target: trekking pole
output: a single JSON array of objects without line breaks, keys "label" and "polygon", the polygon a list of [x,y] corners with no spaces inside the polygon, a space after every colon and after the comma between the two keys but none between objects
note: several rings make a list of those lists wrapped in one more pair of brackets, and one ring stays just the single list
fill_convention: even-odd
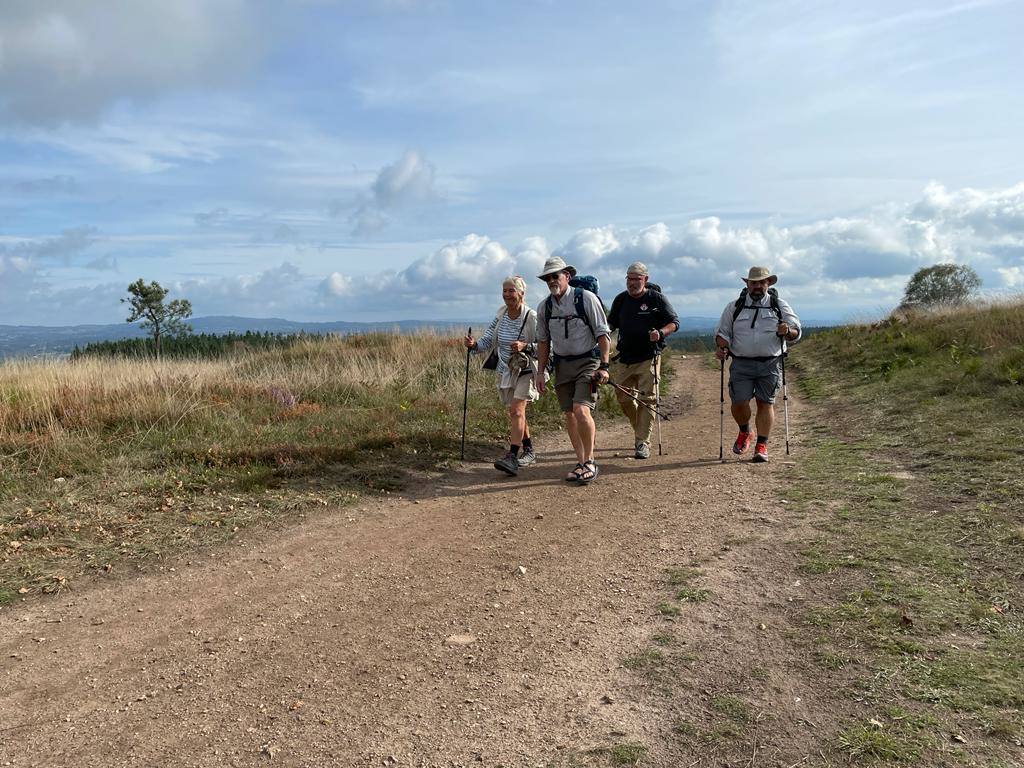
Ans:
[{"label": "trekking pole", "polygon": [[[466,357],[465,374],[464,401],[463,410],[462,433],[460,460],[464,461],[465,455],[466,422],[468,405],[468,389],[469,367],[471,349],[467,347]],[[467,336],[472,336],[472,330],[470,326],[467,332]]]},{"label": "trekking pole", "polygon": [[719,458],[722,463],[724,463],[724,387],[724,365],[725,361],[724,358],[720,361],[720,445]]},{"label": "trekking pole", "polygon": [[633,390],[627,388],[618,384],[610,380],[607,383],[615,389],[621,392],[634,401],[637,405],[645,408],[658,417],[664,420],[671,420],[669,416],[647,402],[639,398],[637,395],[633,394]]},{"label": "trekking pole", "polygon": [[781,365],[784,411],[785,434],[786,448],[786,454],[790,456],[790,438],[789,429],[788,406],[788,396],[785,369],[785,359],[789,352],[784,349],[781,356]]},{"label": "trekking pole", "polygon": [[656,399],[655,408],[658,413],[657,420],[658,444],[658,455],[663,456],[662,443],[662,430],[660,414],[660,351],[655,354],[653,365],[654,365],[654,383]]}]

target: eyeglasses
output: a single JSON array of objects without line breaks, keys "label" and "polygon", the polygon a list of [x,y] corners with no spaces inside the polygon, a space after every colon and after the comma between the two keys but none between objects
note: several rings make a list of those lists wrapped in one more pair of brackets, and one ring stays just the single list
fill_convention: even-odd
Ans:
[{"label": "eyeglasses", "polygon": [[559,279],[561,273],[554,273],[552,274],[546,275],[542,278],[546,283],[557,282]]}]

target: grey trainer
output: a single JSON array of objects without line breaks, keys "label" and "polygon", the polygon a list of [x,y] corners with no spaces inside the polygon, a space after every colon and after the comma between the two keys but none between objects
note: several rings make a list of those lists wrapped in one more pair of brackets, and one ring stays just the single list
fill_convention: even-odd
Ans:
[{"label": "grey trainer", "polygon": [[635,448],[635,453],[634,455],[636,459],[646,459],[650,457],[651,453],[650,443],[646,442],[637,442]]},{"label": "grey trainer", "polygon": [[516,456],[510,450],[501,458],[494,462],[493,466],[497,469],[511,476],[517,475],[519,466]]},{"label": "grey trainer", "polygon": [[535,453],[531,450],[527,450],[520,455],[517,460],[519,468],[531,465],[535,463],[536,459]]}]

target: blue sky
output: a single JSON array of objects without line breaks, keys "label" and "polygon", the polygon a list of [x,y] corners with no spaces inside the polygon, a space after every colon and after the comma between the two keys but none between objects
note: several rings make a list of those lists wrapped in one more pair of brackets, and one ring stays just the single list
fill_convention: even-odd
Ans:
[{"label": "blue sky", "polygon": [[[101,5],[65,0],[7,0],[0,8],[0,324],[55,324],[123,321],[125,286],[140,276],[192,301],[196,315],[231,314],[310,320],[463,319],[484,318],[499,302],[501,277],[533,274],[553,252],[600,278],[607,297],[622,289],[625,265],[642,258],[683,315],[718,315],[750,265],[767,264],[780,274],[779,289],[809,321],[873,318],[893,306],[914,269],[945,260],[972,264],[992,294],[1024,291],[1024,55],[1024,0],[897,2],[681,2],[386,0],[109,0]],[[528,279],[532,304],[544,296],[541,282]]]}]

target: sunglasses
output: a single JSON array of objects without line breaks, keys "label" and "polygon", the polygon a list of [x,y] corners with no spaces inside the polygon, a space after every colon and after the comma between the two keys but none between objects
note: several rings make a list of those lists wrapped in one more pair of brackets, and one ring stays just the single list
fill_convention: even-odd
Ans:
[{"label": "sunglasses", "polygon": [[553,274],[547,275],[542,278],[546,283],[557,282],[561,274],[562,273],[555,273]]}]

